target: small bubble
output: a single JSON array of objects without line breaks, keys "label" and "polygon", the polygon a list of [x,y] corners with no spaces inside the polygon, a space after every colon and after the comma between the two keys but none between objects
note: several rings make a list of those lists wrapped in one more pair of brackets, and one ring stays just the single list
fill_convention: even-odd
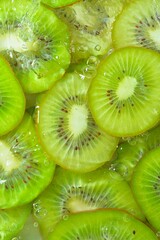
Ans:
[{"label": "small bubble", "polygon": [[95,48],[96,51],[100,51],[101,50],[101,46],[100,45],[96,45]]},{"label": "small bubble", "polygon": [[90,56],[87,61],[87,65],[92,65],[93,66],[98,65],[99,61],[97,57],[93,56]]},{"label": "small bubble", "polygon": [[87,46],[83,46],[83,45],[79,47],[78,50],[78,51],[82,52],[86,52],[88,49],[88,47]]},{"label": "small bubble", "polygon": [[36,228],[38,227],[38,222],[34,222],[33,226]]}]

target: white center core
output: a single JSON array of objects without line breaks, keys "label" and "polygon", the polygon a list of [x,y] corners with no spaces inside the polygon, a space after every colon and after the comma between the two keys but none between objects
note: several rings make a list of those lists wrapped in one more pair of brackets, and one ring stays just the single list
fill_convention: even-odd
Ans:
[{"label": "white center core", "polygon": [[87,105],[73,105],[71,111],[69,115],[69,127],[72,132],[75,136],[77,136],[84,132],[87,128],[88,118],[88,110],[86,106]]},{"label": "white center core", "polygon": [[74,213],[83,211],[94,210],[98,208],[96,206],[92,206],[79,199],[78,200],[75,196],[74,198],[72,198],[68,201],[67,206],[67,208],[71,211],[69,212]]},{"label": "white center core", "polygon": [[19,165],[19,163],[16,158],[10,150],[9,146],[7,146],[4,142],[0,141],[0,164],[3,168],[4,170],[8,172],[12,171],[12,170],[17,168]]},{"label": "white center core", "polygon": [[150,29],[149,28],[148,33],[151,39],[157,46],[158,47],[160,48],[160,28],[155,28],[157,29]]},{"label": "white center core", "polygon": [[120,82],[116,92],[117,95],[119,100],[125,100],[132,96],[134,92],[135,88],[137,84],[137,82],[136,78],[128,76],[125,76]]},{"label": "white center core", "polygon": [[15,32],[10,32],[12,33],[7,33],[4,35],[0,37],[0,51],[7,50],[14,50],[18,52],[23,52],[31,50],[36,50],[37,47],[35,43],[31,42],[25,42],[20,38],[19,38]]}]

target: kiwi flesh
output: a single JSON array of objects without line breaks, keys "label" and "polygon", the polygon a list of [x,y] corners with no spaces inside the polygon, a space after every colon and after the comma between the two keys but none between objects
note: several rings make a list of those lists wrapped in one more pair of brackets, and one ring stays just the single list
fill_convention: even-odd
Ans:
[{"label": "kiwi flesh", "polygon": [[127,213],[119,210],[113,209],[107,210],[99,210],[91,212],[85,212],[71,215],[66,219],[62,220],[57,226],[54,232],[49,236],[48,240],[53,240],[57,239],[62,240],[84,240],[84,239],[88,240],[92,239],[93,240],[106,240],[110,239],[119,240],[125,239],[126,240],[140,240],[144,239],[149,240],[156,240],[158,239],[155,233],[143,223]]},{"label": "kiwi flesh", "polygon": [[121,174],[126,181],[130,182],[134,169],[143,156],[145,154],[149,151],[156,148],[160,145],[160,125],[159,125],[139,136],[132,138],[129,139],[125,141],[120,144],[119,145],[115,155],[116,155],[112,162],[107,166],[111,169],[116,171]]},{"label": "kiwi flesh", "polygon": [[21,121],[23,117],[25,109],[25,99],[22,88],[21,87],[13,72],[11,68],[4,58],[0,55],[0,73],[1,71],[0,78],[0,136],[6,134],[17,126]]},{"label": "kiwi flesh", "polygon": [[150,224],[159,232],[160,230],[160,220],[159,222],[160,214],[160,200],[159,196],[160,192],[160,147],[157,148],[147,153],[141,160],[137,165],[134,172],[132,180],[132,188],[135,198],[142,210]]},{"label": "kiwi flesh", "polygon": [[134,199],[130,188],[128,185],[118,173],[103,169],[101,169],[88,173],[76,173],[58,168],[55,173],[54,177],[51,184],[48,187],[34,202],[33,206],[34,210],[34,214],[39,224],[41,230],[45,239],[48,239],[48,234],[56,229],[56,224],[62,219],[67,218],[68,215],[79,212],[86,211],[92,211],[96,209],[103,208],[115,208],[122,209],[132,214],[143,221],[146,220],[145,219],[140,209]]},{"label": "kiwi flesh", "polygon": [[[89,105],[94,119],[99,126],[110,135],[122,137],[129,137],[138,135],[148,130],[153,127],[158,123],[160,114],[160,107],[159,103],[160,95],[159,83],[160,79],[160,70],[159,66],[160,62],[160,55],[152,50],[142,48],[128,47],[116,51],[109,55],[101,64],[98,69],[96,77],[92,81],[89,91]],[[150,61],[147,59],[153,59]]]},{"label": "kiwi flesh", "polygon": [[3,240],[9,240],[13,239],[14,240],[14,237],[16,237],[16,235],[23,227],[31,211],[31,204],[29,205],[27,205],[20,207],[9,209],[4,209],[6,210],[0,209],[0,239]]},{"label": "kiwi flesh", "polygon": [[69,33],[67,27],[62,21],[60,21],[52,11],[41,5],[34,4],[34,0],[26,0],[22,1],[18,0],[11,1],[7,0],[0,0],[0,24],[1,28],[0,33],[0,51],[10,63],[14,70],[18,79],[22,85],[25,92],[32,93],[42,92],[49,89],[55,81],[62,77],[70,62],[69,44],[70,46]]},{"label": "kiwi flesh", "polygon": [[1,196],[0,207],[2,209],[9,208],[26,204],[30,202],[39,195],[40,192],[44,190],[51,181],[53,176],[55,166],[53,162],[47,156],[39,144],[36,134],[32,118],[26,113],[22,122],[16,129],[12,131],[8,134],[0,138],[0,177],[1,181],[0,196]]},{"label": "kiwi flesh", "polygon": [[160,23],[160,4],[159,0],[145,0],[147,1],[139,0],[135,0],[126,6],[122,12],[118,17],[115,22],[113,26],[113,38],[114,46],[115,48],[119,48],[129,46],[135,46],[153,49],[153,50],[160,51],[159,39]]},{"label": "kiwi flesh", "polygon": [[118,142],[118,138],[112,137],[104,132],[96,125],[88,108],[87,97],[87,93],[90,82],[90,79],[81,79],[78,73],[68,73],[60,80],[52,88],[42,99],[42,101],[39,105],[39,116],[37,120],[37,130],[42,145],[46,151],[54,160],[57,164],[64,168],[80,172],[86,172],[94,170],[102,165],[107,161],[109,161],[117,147]]},{"label": "kiwi flesh", "polygon": [[126,2],[125,0],[109,0],[105,1],[101,0],[82,0],[70,6],[64,7],[65,8],[56,9],[55,12],[68,26],[71,34],[71,43],[72,61],[76,62],[80,59],[88,58],[90,56],[100,56],[106,54],[112,47],[111,30],[116,17],[121,11],[123,7]]},{"label": "kiwi flesh", "polygon": [[53,8],[64,7],[64,6],[72,4],[80,0],[53,0],[55,1],[49,0],[41,0],[41,2],[47,5],[48,5]]}]

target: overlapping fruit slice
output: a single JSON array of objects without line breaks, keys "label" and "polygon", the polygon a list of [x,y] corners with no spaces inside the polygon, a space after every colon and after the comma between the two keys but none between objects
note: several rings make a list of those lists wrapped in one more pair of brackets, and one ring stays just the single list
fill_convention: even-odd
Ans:
[{"label": "overlapping fruit slice", "polygon": [[131,3],[126,6],[121,14],[117,18],[113,28],[113,40],[115,48],[119,48],[129,46],[135,46],[149,48],[155,50],[159,52],[160,50],[159,38],[160,26],[160,1],[158,0],[134,0],[136,1],[131,1]]},{"label": "overlapping fruit slice", "polygon": [[37,5],[37,1],[31,0],[23,0],[25,1],[16,0],[12,1],[8,0],[0,0],[0,27],[0,51],[11,64],[15,72],[25,91],[31,93],[41,92],[48,89],[52,86],[53,82],[60,78],[64,73],[70,62],[69,45],[69,34],[66,25],[58,19],[52,11],[41,5]]},{"label": "overlapping fruit slice", "polygon": [[159,212],[160,206],[160,196],[159,198],[160,192],[160,148],[151,151],[144,156],[138,164],[136,168],[135,167],[135,172],[133,176],[132,183],[133,192],[136,198],[136,199],[148,220],[153,227],[159,231],[160,231],[160,210]]},{"label": "overlapping fruit slice", "polygon": [[127,0],[106,0],[108,1],[100,0],[84,0],[76,3],[70,6],[58,9],[55,11],[61,19],[65,21],[65,22],[69,27],[71,33],[71,37],[72,41],[71,44],[72,56],[72,60],[75,62],[82,58],[86,58],[90,56],[99,56],[107,53],[111,49],[112,45],[111,34],[113,23],[118,14],[120,13],[123,7]]},{"label": "overlapping fruit slice", "polygon": [[51,0],[42,0],[40,1],[46,4],[46,5],[50,5],[49,6],[54,8],[61,7],[71,4],[72,4],[78,1],[79,0],[53,0],[55,1]]},{"label": "overlapping fruit slice", "polygon": [[0,138],[0,197],[0,209],[8,208],[23,205],[30,202],[39,195],[50,182],[52,178],[54,170],[54,163],[48,159],[45,153],[42,149],[38,142],[33,123],[32,118],[26,114],[22,122],[18,128],[3,137]]},{"label": "overlapping fruit slice", "polygon": [[14,240],[14,237],[16,237],[16,235],[23,227],[27,218],[30,213],[31,209],[31,205],[26,205],[28,206],[24,206],[10,209],[4,209],[6,210],[0,209],[0,239],[3,240],[9,240],[13,239]]},{"label": "overlapping fruit slice", "polygon": [[25,98],[21,87],[19,83],[9,65],[1,55],[0,58],[0,136],[5,134],[12,130],[13,129],[19,124],[23,117],[25,109]]},{"label": "overlapping fruit slice", "polygon": [[149,228],[144,224],[136,219],[132,216],[124,212],[116,210],[100,210],[93,212],[85,212],[71,215],[66,219],[62,220],[56,227],[55,231],[49,236],[48,240],[56,240],[54,239],[63,240],[80,240],[85,239],[90,240],[88,239],[100,240],[104,239],[109,240],[107,239],[122,240],[140,240],[144,239],[149,240],[157,240],[156,234]]},{"label": "overlapping fruit slice", "polygon": [[102,62],[99,68],[96,76],[93,80],[89,92],[89,105],[94,118],[98,125],[108,133],[114,136],[119,136],[123,137],[130,136],[134,136],[144,132],[158,123],[160,116],[160,106],[159,102],[160,96],[160,55],[154,51],[142,48],[130,47],[116,50]]},{"label": "overlapping fruit slice", "polygon": [[52,182],[49,186],[36,200],[33,205],[34,207],[34,213],[38,222],[43,233],[44,238],[47,239],[48,234],[56,229],[56,224],[62,219],[73,213],[85,211],[92,211],[96,209],[103,208],[115,208],[122,209],[134,215],[141,220],[145,219],[142,213],[134,199],[131,191],[128,185],[118,173],[103,169],[94,171],[89,173],[76,173],[58,168],[56,172]]},{"label": "overlapping fruit slice", "polygon": [[110,160],[116,148],[118,141],[118,139],[107,134],[100,129],[95,123],[89,110],[87,102],[87,92],[89,84],[88,80],[81,79],[79,75],[75,73],[65,75],[65,77],[56,83],[53,87],[46,95],[40,103],[39,118],[37,119],[38,131],[41,141],[48,154],[52,156],[56,163],[64,168],[70,169],[76,171],[85,172],[93,170],[104,164],[105,162]]}]

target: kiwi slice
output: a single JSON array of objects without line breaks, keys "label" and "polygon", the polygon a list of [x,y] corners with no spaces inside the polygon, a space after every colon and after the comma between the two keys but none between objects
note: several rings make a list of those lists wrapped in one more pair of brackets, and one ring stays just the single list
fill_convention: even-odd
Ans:
[{"label": "kiwi slice", "polygon": [[126,6],[120,15],[119,15],[114,24],[113,31],[113,40],[114,46],[115,48],[119,48],[129,46],[136,46],[148,48],[153,49],[157,51],[160,51],[159,39],[160,23],[160,1],[158,0],[135,0]]},{"label": "kiwi slice", "polygon": [[139,136],[132,138],[131,138],[124,142],[120,143],[116,152],[115,157],[111,163],[110,162],[109,168],[116,171],[121,174],[126,181],[130,181],[132,177],[133,172],[137,164],[143,156],[145,154],[149,151],[159,146],[160,146],[160,125],[159,125]]},{"label": "kiwi slice", "polygon": [[136,138],[129,141],[124,142],[120,144],[119,145],[117,150],[115,159],[110,163],[109,168],[110,169],[116,171],[121,174],[121,175],[125,180],[129,182],[130,181],[135,167],[142,157],[147,150],[147,148],[145,142],[141,137],[134,137]]},{"label": "kiwi slice", "polygon": [[160,192],[160,149],[159,147],[155,149],[146,154],[141,160],[136,167],[135,170],[132,181],[132,186],[133,192],[136,198],[136,199],[144,213],[150,224],[158,231],[160,231],[160,210],[159,212],[160,206],[160,200],[159,196]]},{"label": "kiwi slice", "polygon": [[85,212],[71,215],[66,219],[62,220],[57,226],[54,232],[49,236],[48,240],[52,240],[56,239],[63,240],[84,240],[84,239],[88,240],[92,239],[93,240],[106,240],[110,239],[119,240],[140,240],[144,239],[149,240],[157,240],[156,234],[148,227],[143,223],[127,213],[119,210],[109,209],[111,210],[99,210],[91,212]]},{"label": "kiwi slice", "polygon": [[53,0],[55,1],[51,0],[42,0],[40,1],[47,5],[49,5],[49,6],[54,8],[63,7],[67,5],[73,4],[74,3],[80,0]]},{"label": "kiwi slice", "polygon": [[10,209],[5,209],[7,210],[0,209],[0,239],[3,240],[8,240],[15,239],[16,235],[23,227],[30,213],[31,209],[31,205],[26,205],[28,206],[24,206]]},{"label": "kiwi slice", "polygon": [[[129,47],[115,51],[104,60],[99,67],[97,75],[93,80],[89,92],[89,102],[91,111],[97,124],[108,133],[114,136],[118,136],[122,137],[133,136],[140,134],[153,127],[159,121],[160,109],[159,101],[160,97],[160,87],[159,83],[160,79],[160,70],[159,66],[160,62],[160,55],[154,51],[142,48]],[[147,59],[153,59],[150,61]]]},{"label": "kiwi slice", "polygon": [[106,0],[108,1],[100,0],[83,0],[77,3],[76,3],[71,6],[69,6],[55,10],[55,12],[69,27],[71,34],[71,40],[72,61],[76,62],[80,59],[89,57],[90,56],[98,56],[106,54],[112,47],[111,33],[112,27],[116,17],[121,11],[123,7],[126,2],[125,0]]},{"label": "kiwi slice", "polygon": [[57,18],[55,14],[44,6],[37,6],[37,0],[35,5],[33,0],[26,0],[22,1],[18,0],[11,1],[7,0],[0,0],[0,24],[1,28],[0,33],[0,51],[10,63],[23,87],[25,92],[32,93],[41,92],[50,88],[55,81],[62,77],[70,62],[69,43],[69,33],[66,25]]},{"label": "kiwi slice", "polygon": [[54,163],[48,159],[46,154],[42,149],[38,142],[33,123],[31,116],[30,117],[27,113],[19,127],[0,139],[0,181],[1,185],[0,192],[1,199],[0,204],[0,208],[8,208],[23,205],[30,202],[37,197],[40,192],[49,184],[52,179],[53,174],[54,170]]},{"label": "kiwi slice", "polygon": [[68,73],[54,85],[52,89],[43,97],[39,107],[39,115],[37,125],[38,133],[42,144],[49,155],[54,159],[56,163],[64,168],[81,172],[85,172],[93,170],[101,166],[107,161],[109,161],[116,148],[118,142],[118,138],[112,137],[104,132],[96,125],[88,108],[87,99],[87,91],[90,83],[90,79],[87,80],[81,79],[79,75],[75,73]]},{"label": "kiwi slice", "polygon": [[3,135],[7,133],[13,129],[19,124],[23,117],[25,109],[25,98],[22,89],[13,72],[9,65],[6,61],[1,55],[0,58],[0,73],[1,71],[0,78],[0,135]]},{"label": "kiwi slice", "polygon": [[134,199],[131,191],[128,185],[118,173],[103,169],[98,170],[88,173],[76,173],[65,170],[58,168],[55,174],[52,182],[49,186],[37,199],[33,204],[34,208],[34,213],[40,226],[42,232],[46,240],[49,233],[53,231],[56,227],[56,225],[61,219],[65,219],[70,214],[83,211],[90,211],[101,208],[117,208],[122,209],[129,212],[142,220],[145,219]]}]

